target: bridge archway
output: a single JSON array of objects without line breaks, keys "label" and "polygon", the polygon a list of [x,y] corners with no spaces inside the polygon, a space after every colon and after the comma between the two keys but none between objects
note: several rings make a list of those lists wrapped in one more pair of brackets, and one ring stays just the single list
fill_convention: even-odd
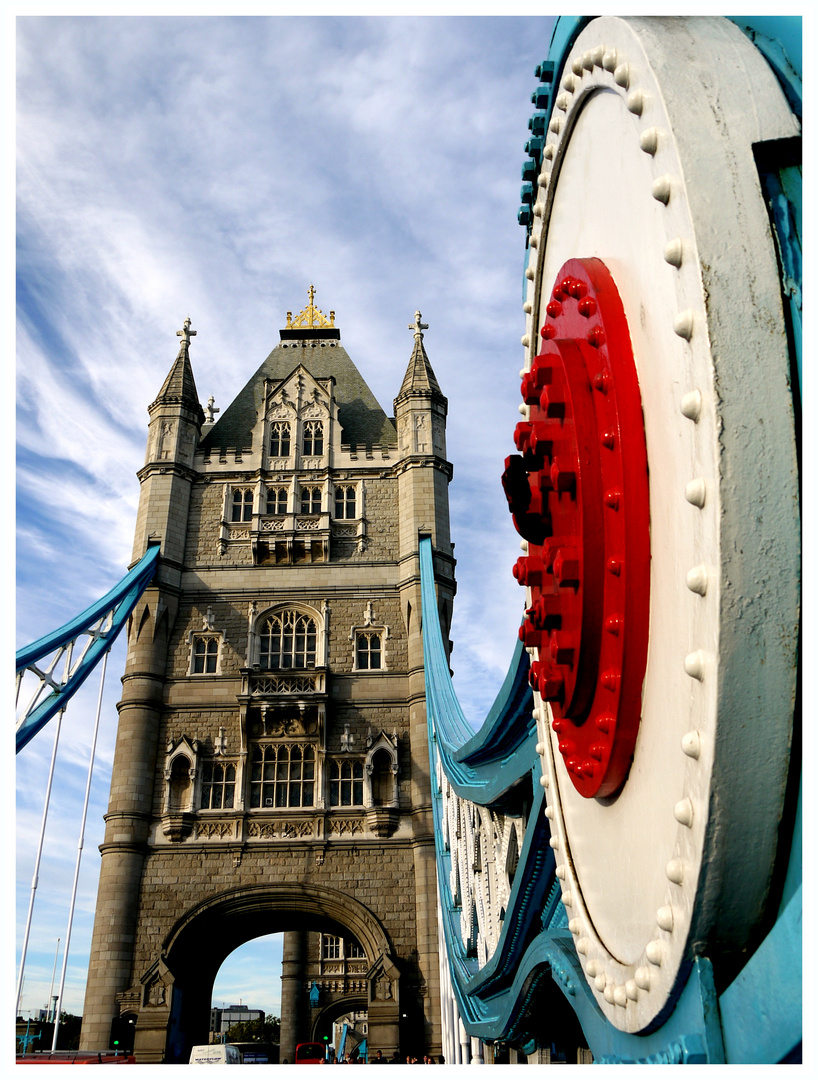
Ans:
[{"label": "bridge archway", "polygon": [[394,961],[389,937],[378,919],[365,905],[341,892],[318,884],[309,888],[281,883],[228,890],[190,908],[179,918],[162,943],[158,957],[140,974],[141,992],[135,1046],[138,1061],[187,1062],[191,1046],[208,1042],[210,1000],[215,976],[226,957],[246,942],[267,934],[291,931],[318,931],[356,938],[367,956],[366,990],[355,995],[362,1007],[370,1007],[370,1029],[381,1047],[398,1046],[400,973]]}]

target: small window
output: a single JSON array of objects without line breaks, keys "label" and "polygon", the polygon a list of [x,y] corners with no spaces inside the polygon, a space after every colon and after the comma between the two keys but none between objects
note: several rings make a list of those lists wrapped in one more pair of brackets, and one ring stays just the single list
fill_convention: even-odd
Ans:
[{"label": "small window", "polygon": [[235,780],[235,765],[205,762],[202,769],[202,789],[200,805],[202,809],[210,809],[233,808],[234,804]]},{"label": "small window", "polygon": [[269,515],[282,515],[287,513],[288,492],[285,487],[267,489],[267,498],[266,513]]},{"label": "small window", "polygon": [[290,425],[286,422],[274,422],[271,427],[271,432],[270,453],[272,457],[288,457],[290,454]]},{"label": "small window", "polygon": [[356,636],[356,668],[360,670],[371,670],[382,669],[382,642],[380,633],[372,632],[358,632]]},{"label": "small window", "polygon": [[355,488],[351,486],[336,487],[335,494],[335,517],[339,519],[354,519],[356,516],[356,497]]},{"label": "small window", "polygon": [[303,452],[304,456],[319,456],[323,455],[323,423],[320,421],[308,421],[304,424],[303,433]]},{"label": "small window", "polygon": [[303,487],[301,490],[301,514],[321,514],[321,489],[318,487]]},{"label": "small window", "polygon": [[342,954],[342,939],[338,936],[324,934],[322,937],[322,959],[327,960],[336,960],[341,958]]},{"label": "small window", "polygon": [[213,674],[217,672],[218,664],[219,639],[214,637],[195,636],[193,640],[193,647],[191,671],[195,674]]},{"label": "small window", "polygon": [[252,489],[235,489],[233,493],[232,506],[232,516],[231,520],[234,522],[248,522],[252,520],[253,502],[253,493]]},{"label": "small window", "polygon": [[330,785],[330,806],[355,806],[363,804],[363,761],[341,760],[331,762]]},{"label": "small window", "polygon": [[347,959],[366,959],[366,953],[357,941],[353,939],[347,939],[345,942],[345,955]]}]

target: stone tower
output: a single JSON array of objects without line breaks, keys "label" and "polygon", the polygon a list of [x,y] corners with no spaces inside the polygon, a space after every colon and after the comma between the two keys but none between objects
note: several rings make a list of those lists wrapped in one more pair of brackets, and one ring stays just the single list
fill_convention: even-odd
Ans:
[{"label": "stone tower", "polygon": [[280,331],[280,341],[216,423],[212,398],[205,413],[199,403],[188,352],[194,332],[186,320],[176,361],[152,406],[133,557],[138,560],[151,542],[161,544],[160,569],[132,615],[84,1013],[82,1047],[106,1049],[115,1018],[133,1021],[137,1061],[185,1062],[191,1045],[207,1041],[212,982],[226,955],[253,937],[284,931],[282,1056],[291,1058],[295,1044],[329,1032],[336,1016],[368,1010],[369,1045],[389,1056],[397,1048],[440,1052],[436,889],[420,629],[419,534],[432,536],[444,633],[448,630],[455,584],[446,492],[452,469],[445,459],[446,404],[424,349],[421,313],[415,313],[413,354],[395,402],[395,419],[386,416],[343,347],[334,318],[315,307],[312,287],[307,307]]}]

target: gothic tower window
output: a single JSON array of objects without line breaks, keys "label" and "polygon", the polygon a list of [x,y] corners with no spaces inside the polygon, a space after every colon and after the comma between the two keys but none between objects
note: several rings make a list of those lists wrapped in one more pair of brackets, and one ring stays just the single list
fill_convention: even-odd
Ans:
[{"label": "gothic tower window", "polygon": [[323,455],[323,423],[320,421],[308,421],[304,424],[303,431],[303,455],[308,457],[311,456],[319,456]]},{"label": "gothic tower window", "polygon": [[357,670],[376,670],[382,668],[382,637],[381,632],[371,631],[364,631],[356,633],[356,659],[355,666]]},{"label": "gothic tower window", "polygon": [[306,486],[301,488],[301,514],[321,514],[321,491],[320,487]]},{"label": "gothic tower window", "polygon": [[234,804],[236,772],[234,764],[224,764],[213,762],[205,762],[202,766],[202,784],[200,804],[201,809],[209,809],[232,808]]},{"label": "gothic tower window", "polygon": [[335,517],[338,519],[354,519],[356,516],[356,494],[354,486],[338,486],[335,490]]},{"label": "gothic tower window", "polygon": [[314,803],[315,770],[316,766],[314,746],[307,744],[269,744],[255,746],[251,753],[250,808],[312,807]]},{"label": "gothic tower window", "polygon": [[317,630],[315,620],[308,616],[293,610],[287,610],[268,617],[262,622],[259,638],[260,644],[260,667],[272,670],[286,669],[313,668],[316,662]]},{"label": "gothic tower window", "polygon": [[364,772],[363,761],[346,759],[330,762],[330,806],[356,806],[363,805],[363,778]]},{"label": "gothic tower window", "polygon": [[249,489],[236,489],[233,491],[231,520],[234,522],[248,522],[252,520],[253,500],[253,490]]},{"label": "gothic tower window", "polygon": [[272,457],[288,457],[290,454],[290,425],[286,422],[274,422],[271,427],[270,453]]},{"label": "gothic tower window", "polygon": [[266,513],[269,515],[282,515],[287,513],[288,492],[286,487],[275,487],[267,489]]},{"label": "gothic tower window", "polygon": [[218,669],[219,647],[219,638],[211,635],[193,635],[191,665],[190,670],[192,674],[216,674]]}]

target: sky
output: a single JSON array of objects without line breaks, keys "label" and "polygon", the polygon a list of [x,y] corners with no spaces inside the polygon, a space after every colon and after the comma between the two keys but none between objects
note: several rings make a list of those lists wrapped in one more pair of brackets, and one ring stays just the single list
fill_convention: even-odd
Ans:
[{"label": "sky", "polygon": [[[552,17],[85,17],[20,17],[16,27],[17,241],[17,508],[17,648],[60,626],[114,586],[130,562],[149,404],[155,397],[179,349],[176,333],[188,315],[196,332],[190,353],[200,398],[224,410],[276,343],[287,312],[303,308],[312,283],[318,308],[335,311],[342,342],[388,415],[411,353],[414,311],[422,311],[426,349],[449,405],[448,456],[455,469],[450,495],[458,584],[453,625],[455,685],[467,715],[478,725],[499,688],[512,653],[525,596],[510,574],[520,550],[499,481],[518,415],[524,237],[516,218],[535,66],[547,56]],[[46,1005],[59,937],[62,950],[98,687],[94,676],[65,715],[21,1003],[23,1014]],[[63,1005],[71,1013],[82,1009],[124,650],[119,642],[109,661]],[[29,901],[52,737],[47,728],[17,758],[17,955]],[[278,1011],[265,977],[277,947],[267,940],[222,971],[213,1000]]]}]

